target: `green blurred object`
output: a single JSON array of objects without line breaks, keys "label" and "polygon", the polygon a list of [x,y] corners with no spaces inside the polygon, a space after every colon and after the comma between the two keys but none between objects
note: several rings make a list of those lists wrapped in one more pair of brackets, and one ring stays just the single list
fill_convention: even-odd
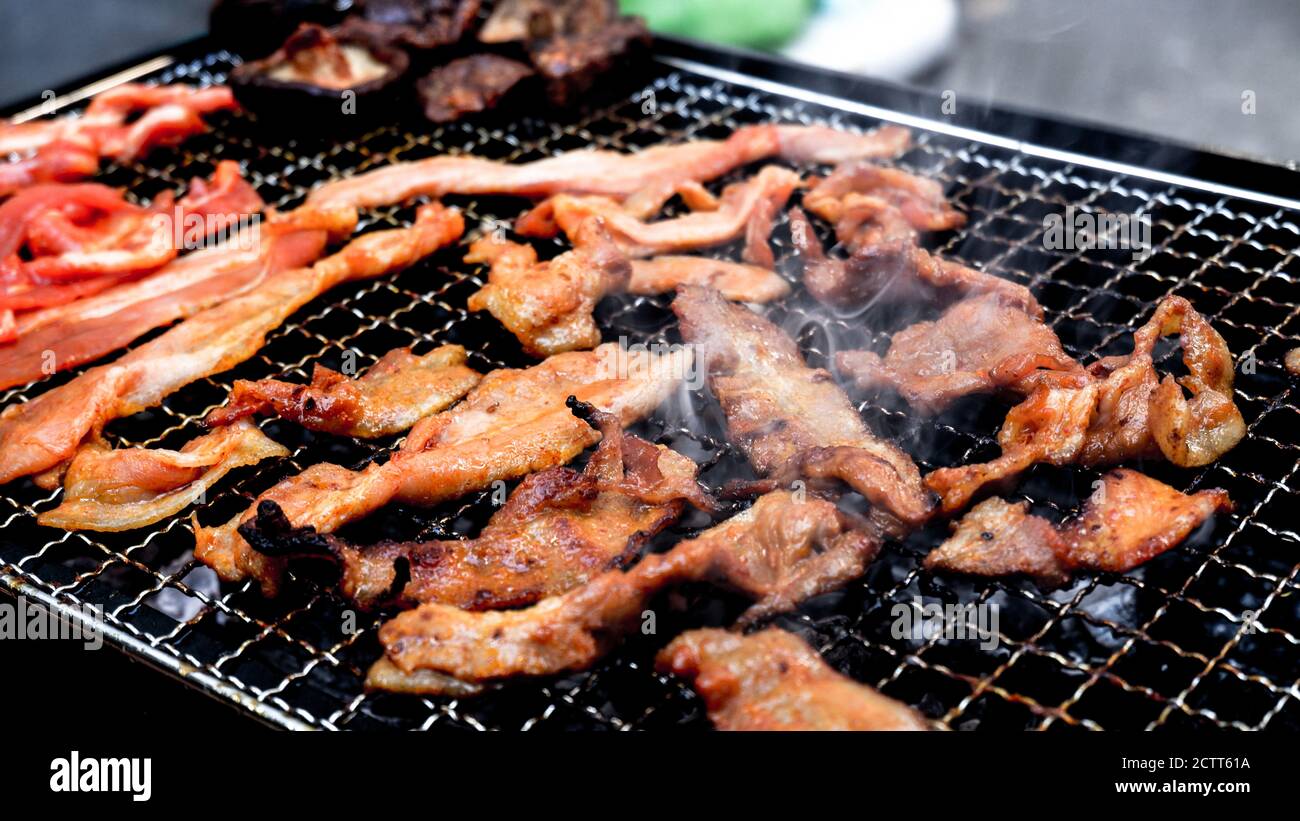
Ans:
[{"label": "green blurred object", "polygon": [[800,32],[817,4],[817,0],[619,0],[623,13],[643,16],[652,31],[717,43],[760,49],[775,49]]}]

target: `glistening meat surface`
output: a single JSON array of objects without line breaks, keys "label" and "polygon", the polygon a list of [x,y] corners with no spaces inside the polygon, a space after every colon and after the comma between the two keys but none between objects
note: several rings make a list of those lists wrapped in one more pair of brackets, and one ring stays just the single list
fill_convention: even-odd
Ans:
[{"label": "glistening meat surface", "polygon": [[684,284],[703,284],[718,288],[728,299],[759,303],[779,298],[790,292],[788,284],[771,270],[753,265],[717,261],[701,257],[671,256],[629,262],[611,240],[600,219],[585,224],[578,247],[545,262],[538,261],[534,248],[486,236],[474,242],[464,261],[490,264],[488,284],[469,298],[469,310],[487,310],[518,338],[528,354],[539,357],[567,351],[595,347],[601,339],[593,314],[603,296],[624,291],[640,294],[667,293]]},{"label": "glistening meat surface", "polygon": [[262,502],[257,517],[241,526],[240,534],[263,554],[285,557],[310,556],[334,560],[342,567],[342,593],[363,608],[392,604],[406,607],[429,601],[475,610],[522,606],[575,588],[601,573],[634,561],[648,540],[678,518],[688,502],[707,510],[714,505],[695,480],[697,467],[688,457],[632,436],[624,436],[619,418],[576,403],[574,409],[599,427],[603,438],[582,472],[559,466],[527,476],[474,539],[419,542],[386,542],[362,547],[310,529],[291,529],[273,501]]},{"label": "glistening meat surface", "polygon": [[515,229],[527,236],[550,237],[559,229],[579,247],[586,236],[584,227],[590,220],[599,219],[620,250],[630,257],[643,257],[706,248],[730,242],[744,235],[746,239],[744,258],[746,262],[771,268],[774,262],[768,240],[774,215],[783,206],[800,182],[798,174],[778,166],[767,166],[752,178],[728,186],[714,208],[660,221],[647,222],[626,212],[621,204],[607,197],[562,195],[552,197],[519,220]]},{"label": "glistening meat surface", "polygon": [[[1010,410],[997,437],[1003,453],[991,462],[938,469],[926,476],[926,485],[941,497],[944,512],[960,511],[987,485],[1011,480],[1033,464],[1103,466],[1140,458],[1163,458],[1184,468],[1206,465],[1236,445],[1245,436],[1245,423],[1233,400],[1233,360],[1224,340],[1185,298],[1170,295],[1158,305],[1151,319],[1135,332],[1132,354],[1103,358],[1077,374],[1063,374],[1038,384],[1028,398]],[[1179,334],[1188,375],[1178,379],[1171,375],[1159,377],[1151,355],[1160,336]]]},{"label": "glistening meat surface", "polygon": [[774,627],[746,635],[718,629],[691,630],[677,637],[657,655],[657,670],[687,679],[704,702],[710,719],[719,731],[927,730],[924,718],[913,709],[837,672],[798,636]]},{"label": "glistening meat surface", "polygon": [[0,348],[0,389],[24,383],[91,361],[124,346],[146,332],[250,292],[281,273],[308,265],[323,253],[328,237],[348,236],[356,223],[356,212],[347,208],[320,212],[313,209],[299,209],[284,215],[268,217],[261,225],[256,243],[236,237],[172,261],[152,274],[55,307],[22,314],[16,319],[17,342]]},{"label": "glistening meat surface", "polygon": [[655,214],[683,183],[713,180],[736,168],[775,156],[792,163],[835,163],[850,159],[892,156],[904,149],[911,139],[908,130],[890,125],[862,135],[816,126],[758,125],[739,129],[724,141],[698,140],[674,145],[656,146],[631,154],[602,151],[574,151],[529,163],[511,164],[465,156],[443,156],[387,166],[317,188],[308,198],[308,204],[368,207],[402,202],[419,195],[438,197],[450,194],[497,194],[542,198],[562,193],[603,195],[621,201],[628,214],[643,220]]},{"label": "glistening meat surface", "polygon": [[98,439],[82,446],[70,463],[63,481],[63,499],[59,506],[38,516],[41,525],[74,530],[121,531],[143,527],[175,514],[197,500],[230,470],[260,462],[264,459],[288,455],[288,450],[264,435],[257,427],[245,420],[188,442],[179,451],[143,448],[112,449]]},{"label": "glistening meat surface", "polygon": [[1001,296],[1006,304],[1020,307],[1033,317],[1042,318],[1042,308],[1026,286],[939,257],[915,245],[910,239],[886,241],[856,249],[847,259],[828,256],[805,214],[798,207],[790,210],[790,225],[792,241],[802,260],[804,285],[819,301],[836,308],[859,309],[876,303],[905,302],[934,303],[945,299],[991,293]]},{"label": "glistening meat surface", "polygon": [[612,570],[569,592],[519,610],[471,612],[441,604],[425,604],[397,616],[379,630],[386,656],[371,669],[370,685],[399,686],[405,675],[407,692],[429,671],[472,686],[511,677],[550,675],[588,667],[638,625],[649,599],[664,589],[688,582],[711,581],[734,589],[757,601],[744,617],[746,621],[790,609],[811,596],[834,590],[861,574],[880,548],[877,536],[853,527],[830,501],[778,491],[760,497],[751,508],[660,554],[651,554],[627,571]]},{"label": "glistening meat surface", "polygon": [[936,181],[916,176],[899,169],[880,167],[868,161],[843,164],[811,188],[803,198],[803,207],[833,224],[840,243],[853,250],[886,242],[915,241],[919,231],[938,231],[959,228],[965,224],[965,216],[950,205],[944,196],[942,188]]},{"label": "glistening meat surface", "polygon": [[386,354],[360,377],[353,379],[318,364],[314,369],[310,384],[296,384],[273,379],[255,381],[236,380],[228,403],[210,413],[204,422],[210,426],[221,426],[251,415],[270,414],[299,423],[309,429],[362,438],[372,438],[402,433],[422,418],[442,410],[465,395],[482,376],[465,365],[467,351],[459,345],[445,345],[419,357],[407,349],[394,349]]},{"label": "glistening meat surface", "polygon": [[1046,324],[1016,307],[1004,305],[1001,295],[993,294],[958,301],[935,321],[917,323],[895,334],[885,358],[869,351],[842,351],[836,354],[836,369],[852,378],[862,388],[893,388],[918,409],[936,413],[958,398],[975,393],[1001,392],[1026,397],[1041,380],[1056,378],[1059,373],[1080,373],[1082,366],[1066,354],[1056,334]]},{"label": "glistening meat surface", "polygon": [[741,447],[758,473],[778,486],[802,477],[814,480],[839,479],[905,523],[918,523],[927,517],[932,507],[915,463],[895,445],[874,435],[828,372],[807,367],[794,341],[782,330],[746,308],[726,301],[716,291],[691,285],[680,289],[672,307],[680,321],[683,338],[694,345],[708,374],[710,387],[726,415],[729,438]]},{"label": "glistening meat surface", "polygon": [[71,458],[79,445],[110,421],[156,405],[171,393],[201,377],[220,372],[247,359],[262,347],[266,336],[296,310],[320,294],[344,282],[376,277],[409,265],[458,238],[464,229],[460,213],[432,205],[422,207],[412,228],[375,232],[361,237],[311,267],[281,273],[250,292],[200,312],[114,362],[88,370],[71,381],[22,404],[10,406],[0,415],[0,483],[47,470]]},{"label": "glistening meat surface", "polygon": [[485,237],[475,241],[465,258],[465,262],[490,264],[488,283],[469,298],[467,305],[471,311],[487,310],[518,338],[528,354],[539,357],[575,350],[594,348],[602,338],[592,313],[604,295],[624,290],[632,272],[628,260],[610,240],[597,220],[585,227],[583,245],[542,263],[532,247]]},{"label": "glistening meat surface", "polygon": [[1186,495],[1137,471],[1120,469],[1107,473],[1079,516],[1056,527],[1046,520],[1028,513],[1028,503],[1010,503],[995,497],[978,504],[953,526],[954,534],[925,558],[926,569],[986,576],[1028,575],[1047,585],[1064,584],[1072,571],[1083,569],[1120,573],[1133,569],[1177,545],[1216,512],[1228,512],[1233,508],[1225,490],[1208,490]]},{"label": "glistening meat surface", "polygon": [[[345,524],[364,517],[392,501],[428,506],[488,487],[496,480],[508,480],[567,463],[601,438],[597,432],[570,412],[567,403],[570,396],[619,417],[625,426],[647,416],[678,388],[692,368],[692,353],[686,349],[661,355],[650,351],[625,350],[610,342],[592,351],[558,354],[531,368],[492,370],[458,406],[418,422],[390,460],[355,471],[324,462],[280,483],[257,498],[277,502],[292,527],[311,527],[328,534]],[[284,560],[259,554],[238,534],[238,527],[256,514],[256,501],[246,512],[219,527],[196,528],[196,557],[213,567],[227,581],[256,577],[267,595],[276,593]]]},{"label": "glistening meat surface", "polygon": [[178,144],[190,136],[207,131],[201,115],[237,107],[229,88],[222,86],[199,88],[181,84],[149,86],[127,82],[94,96],[81,117],[66,116],[52,120],[0,124],[0,154],[27,153],[31,156],[0,165],[0,198],[35,183],[78,179],[96,173],[100,157],[111,157],[120,162],[136,159],[157,146]]}]

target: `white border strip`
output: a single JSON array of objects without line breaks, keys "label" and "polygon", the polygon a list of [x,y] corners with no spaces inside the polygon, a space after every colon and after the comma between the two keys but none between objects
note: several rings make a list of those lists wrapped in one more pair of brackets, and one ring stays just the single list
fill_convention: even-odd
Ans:
[{"label": "white border strip", "polygon": [[739,85],[868,116],[878,119],[993,145],[1033,156],[1112,172],[1296,210],[1300,210],[1300,200],[1282,197],[1107,160],[1021,141],[990,133],[899,112],[748,75],[691,60],[673,57],[659,57],[660,61],[677,68]]},{"label": "white border strip", "polygon": [[175,58],[169,55],[164,55],[150,60],[89,84],[81,88],[24,110],[11,118],[10,122],[18,124],[46,115],[51,114],[63,108],[106,90],[131,81],[150,73],[167,67],[175,62]]}]

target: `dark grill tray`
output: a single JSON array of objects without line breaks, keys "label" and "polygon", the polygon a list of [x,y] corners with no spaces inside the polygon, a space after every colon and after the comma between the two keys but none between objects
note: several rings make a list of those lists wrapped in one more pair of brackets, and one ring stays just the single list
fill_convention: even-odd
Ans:
[{"label": "dark grill tray", "polygon": [[[1273,191],[1296,190],[1292,172],[1024,115],[982,109],[916,129],[917,144],[898,164],[938,180],[971,217],[966,230],[930,238],[931,248],[1034,288],[1068,351],[1082,359],[1128,351],[1132,334],[1164,294],[1181,294],[1210,317],[1238,357],[1254,356],[1254,373],[1239,372],[1235,396],[1250,427],[1246,441],[1207,469],[1181,471],[1159,463],[1142,468],[1184,490],[1225,487],[1238,509],[1178,548],[1124,576],[1086,576],[1049,595],[1024,582],[973,581],[922,574],[919,560],[944,534],[940,524],[886,549],[864,579],[777,622],[804,635],[834,666],[954,728],[1300,728],[1300,691],[1295,678],[1300,617],[1295,490],[1300,419],[1281,357],[1300,342],[1300,229],[1296,211],[1278,197],[1229,191],[1222,183]],[[0,581],[9,590],[69,611],[85,602],[105,609],[109,643],[272,724],[303,728],[707,728],[700,701],[676,681],[652,673],[653,652],[681,628],[728,622],[739,603],[707,590],[690,589],[657,601],[658,636],[638,636],[587,674],[510,685],[476,700],[455,701],[362,693],[363,670],[379,655],[375,619],[361,615],[355,635],[344,630],[347,604],[332,591],[328,574],[295,568],[280,599],[267,602],[249,585],[222,585],[194,559],[188,514],[126,534],[68,533],[35,525],[34,514],[57,505],[57,496],[22,480],[0,489]],[[902,110],[925,113],[935,101],[834,76],[665,42],[647,80],[568,122],[526,118],[507,124],[392,125],[349,139],[314,134],[274,143],[241,116],[219,120],[211,133],[101,176],[143,198],[210,171],[219,159],[239,159],[267,201],[292,208],[319,182],[395,162],[457,151],[521,162],[588,145],[627,151],[665,141],[726,136],[736,126],[769,121],[822,122],[856,130],[875,126],[872,113],[918,126],[915,118],[806,92],[831,87]],[[531,364],[490,316],[465,312],[465,298],[483,282],[483,269],[462,264],[456,247],[387,280],[336,289],[300,310],[250,362],[192,385],[151,410],[111,424],[106,435],[117,445],[177,446],[201,432],[200,418],[223,399],[233,379],[286,375],[304,380],[315,361],[337,367],[349,348],[363,366],[397,345],[464,344],[479,370]],[[899,441],[925,469],[992,457],[1005,404],[972,399],[936,420],[922,420],[896,400],[873,398],[859,407],[872,426]],[[321,460],[356,465],[393,447],[315,435],[272,420],[264,428],[294,451],[287,459],[237,471],[218,485],[197,512],[204,524],[222,523],[274,482]],[[914,317],[879,311],[829,319],[799,290],[766,313],[796,337],[815,366],[842,346],[886,346],[889,333]],[[1047,251],[1042,244],[1043,217],[1067,208],[1153,215],[1153,254],[1136,264],[1127,251]],[[713,486],[745,472],[744,460],[722,441],[717,410],[699,395],[676,403],[637,430],[696,456]],[[946,603],[994,603],[1000,607],[1000,647],[985,651],[973,640],[893,639],[891,608],[919,597]],[[356,534],[434,538],[474,532],[492,511],[485,494],[436,510],[387,509]],[[608,340],[679,341],[665,297],[608,299],[598,311]],[[1076,510],[1099,473],[1039,467],[1014,492],[1054,518]],[[148,80],[222,82],[234,59],[201,43],[179,48]],[[457,198],[473,237],[487,219],[511,220],[527,206],[521,199]],[[1108,157],[1094,161],[961,131],[960,123]],[[367,213],[362,229],[409,224],[414,207],[395,205]],[[18,403],[70,378],[67,373],[0,395],[4,404]],[[796,280],[785,224],[774,235],[782,272]],[[1151,157],[1162,171],[1123,168],[1135,156]],[[1216,183],[1175,178],[1168,171],[1216,176]]]}]

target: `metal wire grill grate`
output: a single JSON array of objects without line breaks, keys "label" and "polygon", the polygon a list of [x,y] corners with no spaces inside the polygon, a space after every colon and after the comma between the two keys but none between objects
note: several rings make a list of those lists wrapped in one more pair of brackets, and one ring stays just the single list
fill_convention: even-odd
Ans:
[{"label": "metal wire grill grate", "polygon": [[[1081,359],[1127,351],[1130,335],[1164,294],[1182,294],[1211,319],[1243,362],[1235,396],[1249,425],[1248,438],[1219,462],[1194,472],[1147,464],[1144,469],[1182,489],[1226,487],[1238,508],[1208,532],[1125,576],[1089,576],[1048,595],[1025,583],[932,577],[919,571],[920,559],[944,532],[935,526],[887,549],[862,581],[779,622],[807,638],[838,668],[956,728],[1300,728],[1298,530],[1293,516],[1300,418],[1281,357],[1300,342],[1300,222],[1292,211],[1019,154],[996,146],[918,130],[916,145],[898,164],[938,180],[971,217],[966,229],[929,240],[939,253],[1033,286],[1068,351]],[[363,671],[378,654],[377,620],[363,614],[352,632],[345,603],[309,570],[294,570],[280,599],[265,601],[251,585],[219,585],[211,571],[193,561],[189,514],[126,534],[68,533],[35,525],[35,513],[55,506],[57,495],[17,481],[0,498],[0,570],[9,589],[66,608],[87,603],[103,607],[112,643],[274,724],[319,728],[653,728],[708,725],[692,693],[649,669],[653,651],[677,629],[723,618],[726,600],[696,589],[670,597],[656,637],[637,637],[587,674],[502,688],[476,700],[438,700],[362,692]],[[872,128],[870,119],[662,66],[652,84],[568,124],[531,118],[500,127],[380,128],[351,140],[312,136],[268,146],[247,120],[233,116],[179,149],[157,151],[143,164],[109,168],[105,179],[145,198],[236,158],[268,203],[292,208],[319,182],[394,162],[459,151],[519,162],[589,145],[626,151],[663,141],[724,136],[741,124],[780,121]],[[393,278],[334,290],[305,307],[247,364],[178,392],[157,408],[111,424],[106,435],[117,446],[177,446],[201,432],[200,418],[223,400],[233,379],[284,375],[305,379],[315,361],[335,367],[349,350],[363,367],[396,345],[464,344],[478,370],[530,364],[490,317],[463,308],[485,274],[451,249]],[[936,420],[920,420],[894,399],[873,397],[859,408],[876,429],[897,439],[925,469],[991,457],[1005,406],[989,399],[965,402]],[[197,510],[204,525],[227,520],[269,485],[320,460],[356,465],[394,446],[319,436],[271,420],[264,429],[293,450],[287,459],[231,473]],[[843,346],[885,346],[890,331],[910,318],[874,309],[853,317],[829,317],[800,292],[767,313],[796,337],[815,366]],[[1153,221],[1152,253],[1138,262],[1126,251],[1045,249],[1042,218],[1071,206],[1083,212],[1148,213]],[[966,640],[893,638],[891,608],[920,596],[936,601],[998,604],[997,647]],[[705,465],[704,480],[717,484],[745,461],[721,439],[716,412],[695,396],[688,410],[678,409],[644,423],[642,433],[689,453]],[[391,535],[432,538],[472,532],[492,511],[483,495],[433,511],[389,510],[367,527]],[[676,340],[667,296],[608,299],[598,312],[607,339]],[[1015,491],[1050,516],[1067,515],[1090,491],[1096,472],[1039,467]],[[526,205],[517,199],[449,198],[465,211],[470,234],[512,220]],[[155,73],[159,81],[221,82],[234,59],[220,51]],[[409,224],[414,208],[380,208],[365,215],[361,229]],[[70,377],[64,374],[0,395],[5,404],[23,401]],[[783,224],[774,235],[782,271],[795,279]]]}]

